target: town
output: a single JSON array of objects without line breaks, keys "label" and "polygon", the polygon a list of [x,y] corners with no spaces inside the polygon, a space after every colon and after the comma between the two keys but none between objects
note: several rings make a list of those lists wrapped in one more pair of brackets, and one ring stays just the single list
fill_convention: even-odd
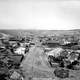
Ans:
[{"label": "town", "polygon": [[[80,37],[79,33],[68,34],[64,34],[56,35],[53,34],[49,35],[43,34],[41,35],[33,34],[33,31],[31,34],[27,35],[23,32],[26,35],[24,36],[15,34],[17,35],[15,36],[10,34],[2,33],[1,31],[0,36],[0,80],[2,79],[5,80],[44,80],[45,77],[45,80],[56,80],[53,78],[67,79],[71,78],[70,73],[72,71],[79,71],[80,69]],[[76,77],[73,75],[72,75],[72,76]],[[40,69],[40,73],[39,71]],[[35,34],[35,31],[34,32]]]}]

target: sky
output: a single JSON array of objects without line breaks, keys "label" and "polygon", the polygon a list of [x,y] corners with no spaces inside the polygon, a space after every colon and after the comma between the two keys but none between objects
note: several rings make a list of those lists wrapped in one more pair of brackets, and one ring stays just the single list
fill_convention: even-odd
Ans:
[{"label": "sky", "polygon": [[0,0],[0,29],[32,29],[49,30],[65,30],[76,29],[80,29],[80,1],[78,0]]}]

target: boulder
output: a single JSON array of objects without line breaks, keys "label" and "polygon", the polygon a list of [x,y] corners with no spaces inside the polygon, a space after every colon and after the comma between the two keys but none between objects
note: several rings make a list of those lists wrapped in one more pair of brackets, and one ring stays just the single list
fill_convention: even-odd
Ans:
[{"label": "boulder", "polygon": [[69,70],[61,69],[56,68],[54,71],[55,76],[59,78],[68,78],[69,76]]}]

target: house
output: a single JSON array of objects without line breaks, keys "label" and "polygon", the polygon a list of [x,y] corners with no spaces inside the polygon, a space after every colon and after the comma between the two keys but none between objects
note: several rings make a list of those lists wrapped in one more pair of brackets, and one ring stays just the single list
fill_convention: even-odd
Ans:
[{"label": "house", "polygon": [[51,48],[59,47],[60,46],[59,42],[55,41],[47,41],[44,43],[41,44],[47,46]]},{"label": "house", "polygon": [[56,48],[55,48],[49,52],[46,52],[47,55],[51,55],[55,57],[59,56],[60,54],[63,50],[62,48],[58,47]]},{"label": "house", "polygon": [[7,56],[10,57],[8,58],[12,60],[14,64],[20,64],[23,58],[23,55],[14,54],[12,55]]},{"label": "house", "polygon": [[19,54],[25,55],[25,52],[26,48],[22,47],[17,48],[14,52],[14,53]]}]

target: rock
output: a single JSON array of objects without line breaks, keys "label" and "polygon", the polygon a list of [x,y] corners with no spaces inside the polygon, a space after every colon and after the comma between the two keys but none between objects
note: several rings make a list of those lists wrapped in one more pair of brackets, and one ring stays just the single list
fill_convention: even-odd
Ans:
[{"label": "rock", "polygon": [[61,69],[56,68],[54,71],[55,76],[59,78],[68,78],[69,76],[69,70]]},{"label": "rock", "polygon": [[14,71],[10,78],[13,79],[19,79],[20,75],[20,74],[15,71]]}]

